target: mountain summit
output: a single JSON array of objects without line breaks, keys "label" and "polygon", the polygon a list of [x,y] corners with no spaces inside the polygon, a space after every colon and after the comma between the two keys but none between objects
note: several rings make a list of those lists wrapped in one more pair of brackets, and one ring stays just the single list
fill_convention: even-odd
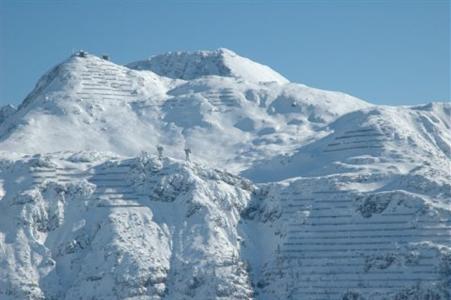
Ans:
[{"label": "mountain summit", "polygon": [[277,72],[266,66],[240,56],[234,52],[225,48],[221,48],[214,51],[176,52],[153,56],[147,60],[135,62],[128,65],[128,67],[140,70],[151,70],[159,75],[175,79],[192,80],[205,76],[209,76],[213,75],[240,78],[252,82],[267,82],[288,83],[289,81]]}]

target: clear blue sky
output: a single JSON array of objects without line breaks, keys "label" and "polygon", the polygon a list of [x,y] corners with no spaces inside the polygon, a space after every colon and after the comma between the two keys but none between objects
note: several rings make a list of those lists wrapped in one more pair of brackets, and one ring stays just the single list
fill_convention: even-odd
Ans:
[{"label": "clear blue sky", "polygon": [[83,49],[96,54],[108,53],[116,63],[126,63],[166,51],[229,48],[242,55],[270,66],[291,80],[324,89],[343,91],[377,104],[415,104],[450,99],[450,5],[448,0],[410,1],[393,0],[341,1],[249,1],[100,1],[0,0],[0,104],[10,103],[19,104],[44,72],[70,55],[73,49]]}]

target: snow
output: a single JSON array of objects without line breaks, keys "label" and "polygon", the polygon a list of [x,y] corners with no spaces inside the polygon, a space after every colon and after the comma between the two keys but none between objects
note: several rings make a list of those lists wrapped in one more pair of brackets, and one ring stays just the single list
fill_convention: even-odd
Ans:
[{"label": "snow", "polygon": [[[19,111],[0,126],[0,151],[9,151],[28,154],[61,151],[92,151],[112,152],[124,156],[135,156],[142,151],[154,151],[157,144],[163,145],[167,154],[177,158],[183,158],[183,148],[188,145],[191,149],[194,160],[220,168],[225,168],[236,173],[245,169],[256,160],[266,159],[275,155],[290,151],[300,143],[327,132],[326,125],[344,113],[369,106],[366,102],[341,93],[322,91],[298,84],[258,83],[227,76],[203,76],[189,81],[169,79],[148,71],[136,71],[88,54],[85,58],[74,56],[54,68],[39,81],[34,91],[27,97]],[[241,122],[252,119],[253,128],[241,127]],[[259,70],[248,69],[250,73],[261,74]],[[233,55],[221,50],[222,55]],[[234,59],[244,59],[234,55]],[[289,108],[280,110],[283,105]]]},{"label": "snow", "polygon": [[[171,298],[184,297],[188,292],[193,295],[216,295],[219,284],[222,288],[223,297],[229,297],[231,292],[244,297],[250,290],[245,271],[240,276],[230,272],[242,268],[236,248],[237,235],[236,230],[239,212],[246,204],[251,192],[239,187],[249,185],[244,180],[223,172],[205,170],[195,165],[168,159],[161,161],[146,154],[134,159],[118,161],[104,155],[94,166],[89,163],[71,163],[68,153],[16,161],[5,170],[7,184],[13,186],[17,184],[17,178],[24,176],[29,178],[18,189],[19,195],[7,195],[1,203],[1,207],[12,213],[3,215],[0,229],[16,242],[1,243],[8,254],[1,256],[0,287],[2,297],[19,298],[26,296],[70,299],[84,297],[105,299],[110,297],[127,298],[138,296],[159,299],[165,296]],[[16,267],[26,272],[29,276],[7,279]],[[39,255],[36,265],[21,258]],[[229,268],[228,273],[215,272],[216,268]],[[215,285],[206,283],[207,278],[217,281]],[[24,233],[17,236],[11,226]],[[241,285],[233,285],[236,279]],[[236,261],[229,261],[235,255]],[[186,277],[188,271],[193,277]],[[25,243],[32,247],[23,247]]]},{"label": "snow", "polygon": [[[410,299],[448,299],[451,255],[451,150],[451,107],[449,103],[433,103],[417,106],[377,106],[339,92],[323,91],[288,81],[275,71],[225,49],[212,51],[180,52],[157,55],[148,60],[121,66],[90,54],[72,56],[46,73],[17,110],[10,107],[2,108],[0,122],[0,299]],[[191,162],[183,160],[186,147],[192,151]],[[158,146],[163,147],[162,157],[156,155]]]},{"label": "snow", "polygon": [[445,169],[450,166],[451,122],[449,116],[450,104],[433,104],[435,110],[424,110],[417,107],[373,107],[345,114],[329,125],[331,133],[311,143],[304,145],[289,155],[281,155],[258,163],[246,170],[241,174],[257,182],[276,181],[298,176],[315,176],[364,169],[373,172],[377,169],[386,170],[390,168],[405,172],[419,165],[429,164]]},{"label": "snow", "polygon": [[238,55],[232,51],[224,48],[213,51],[177,52],[154,56],[147,60],[135,62],[128,65],[129,67],[139,70],[147,70],[152,71],[159,75],[176,79],[193,80],[205,76],[220,76],[233,77],[252,82],[276,82],[281,84],[288,83],[288,80],[275,71],[264,65],[252,61]]}]

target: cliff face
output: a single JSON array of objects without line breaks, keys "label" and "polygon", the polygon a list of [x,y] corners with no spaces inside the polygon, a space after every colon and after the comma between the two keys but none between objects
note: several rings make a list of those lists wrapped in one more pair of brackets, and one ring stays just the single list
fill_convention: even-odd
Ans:
[{"label": "cliff face", "polygon": [[254,187],[248,181],[223,172],[203,169],[195,165],[165,159],[161,161],[146,155],[134,159],[117,160],[91,153],[84,155],[83,160],[75,155],[63,157],[36,157],[3,162],[2,174],[4,194],[1,204],[2,212],[0,249],[1,253],[0,290],[3,299],[89,299],[125,299],[137,297],[148,299],[196,297],[205,298],[250,298],[253,292],[245,265],[240,256],[240,237],[237,226],[241,212],[247,205]]}]

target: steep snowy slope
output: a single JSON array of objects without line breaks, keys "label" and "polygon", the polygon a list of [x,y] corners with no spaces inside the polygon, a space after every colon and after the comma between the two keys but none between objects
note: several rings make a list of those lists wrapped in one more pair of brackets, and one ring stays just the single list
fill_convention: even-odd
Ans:
[{"label": "steep snowy slope", "polygon": [[[0,150],[25,153],[43,153],[67,150],[85,150],[108,151],[126,156],[133,156],[144,150],[155,151],[155,145],[160,144],[165,147],[165,152],[174,157],[182,157],[185,146],[191,148],[195,160],[236,172],[244,169],[257,159],[267,159],[280,153],[290,151],[301,142],[315,138],[325,133],[324,126],[344,113],[369,106],[366,102],[341,93],[323,91],[283,81],[258,83],[253,81],[249,74],[264,74],[258,68],[267,68],[224,50],[213,52],[200,52],[192,54],[172,54],[164,56],[166,62],[171,64],[185,63],[187,56],[194,62],[196,54],[203,64],[202,57],[211,58],[223,55],[221,62],[233,60],[228,66],[240,68],[240,78],[224,76],[203,76],[202,71],[189,81],[162,77],[150,71],[138,71],[117,65],[92,55],[81,57],[75,55],[53,69],[43,77],[15,114],[0,126]],[[154,65],[164,67],[164,63],[158,64]],[[274,76],[278,73],[267,71]],[[241,64],[241,59],[249,62]]]},{"label": "steep snowy slope", "polygon": [[[17,112],[0,126],[2,150],[8,151],[32,153],[74,149],[82,149],[115,150],[119,153],[124,153],[130,148],[138,148],[136,137],[142,137],[146,134],[148,139],[155,144],[157,137],[147,133],[152,130],[151,124],[143,125],[130,106],[131,100],[139,98],[144,93],[155,102],[162,98],[165,90],[165,81],[150,73],[139,75],[125,67],[121,67],[93,56],[84,58],[73,56],[53,69],[41,78],[36,87],[19,108]],[[129,134],[132,127],[136,134]]]},{"label": "steep snowy slope", "polygon": [[[367,171],[314,177],[300,177],[274,184],[263,185],[243,215],[244,239],[252,246],[242,251],[244,257],[252,261],[253,270],[250,275],[258,293],[258,299],[446,299],[451,296],[451,206],[449,202],[451,186],[448,172],[425,165],[403,175],[391,170],[367,173]],[[263,255],[256,257],[255,252]]]}]

